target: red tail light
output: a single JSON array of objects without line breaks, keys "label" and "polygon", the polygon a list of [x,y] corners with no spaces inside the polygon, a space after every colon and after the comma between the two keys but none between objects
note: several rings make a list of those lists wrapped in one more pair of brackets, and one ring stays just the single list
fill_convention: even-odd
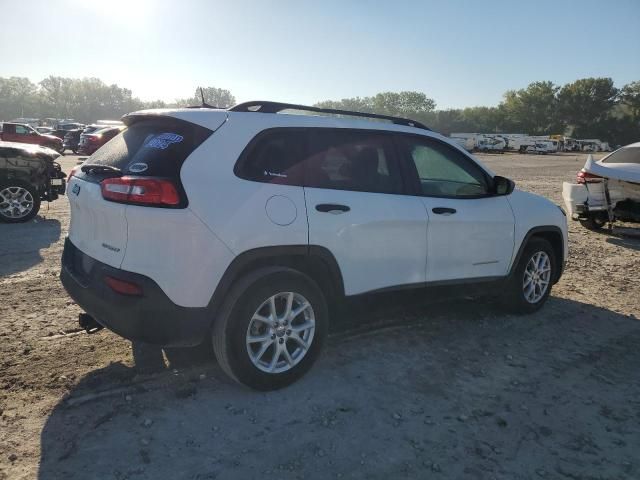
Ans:
[{"label": "red tail light", "polygon": [[602,177],[597,175],[592,174],[583,170],[581,170],[577,175],[576,179],[577,183],[581,184],[597,182],[601,181]]},{"label": "red tail light", "polygon": [[100,138],[99,136],[91,135],[87,135],[86,137],[87,141],[92,142],[97,142]]},{"label": "red tail light", "polygon": [[101,182],[101,189],[103,198],[113,201],[123,203],[131,203],[135,204],[176,206],[180,204],[180,196],[173,182],[169,180],[152,178],[123,176],[121,177],[107,178]]},{"label": "red tail light", "polygon": [[142,287],[135,283],[122,280],[109,276],[105,276],[104,279],[105,283],[114,291],[123,295],[134,296],[142,296],[143,292]]}]

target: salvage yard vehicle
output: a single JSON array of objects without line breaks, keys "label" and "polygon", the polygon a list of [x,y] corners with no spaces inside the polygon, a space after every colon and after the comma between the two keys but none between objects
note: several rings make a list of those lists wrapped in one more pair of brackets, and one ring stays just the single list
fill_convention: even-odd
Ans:
[{"label": "salvage yard vehicle", "polygon": [[37,215],[42,200],[50,202],[55,200],[61,195],[65,193],[65,175],[60,166],[55,160],[60,155],[51,149],[25,144],[5,142],[0,142],[0,221],[10,223],[25,222]]},{"label": "salvage yard vehicle", "polygon": [[563,182],[563,198],[571,218],[579,221],[586,229],[597,230],[614,221],[640,222],[640,142],[620,148],[598,161],[594,161],[592,155],[588,156],[585,166],[577,175],[576,183]]},{"label": "salvage yard vehicle", "polygon": [[83,155],[90,155],[122,131],[124,127],[118,127],[108,126],[106,127],[98,128],[91,131],[91,133],[84,132],[80,135],[76,153]]},{"label": "salvage yard vehicle", "polygon": [[52,149],[60,153],[63,151],[63,141],[53,135],[41,134],[31,126],[26,124],[22,124],[5,122],[2,126],[0,133],[0,140],[7,142],[14,142],[38,145]]},{"label": "salvage yard vehicle", "polygon": [[[396,117],[261,101],[243,103],[226,110],[207,108],[148,110],[125,115],[126,129],[71,172],[69,179],[71,221],[62,259],[61,280],[69,295],[86,311],[79,320],[90,331],[103,326],[128,339],[167,346],[186,346],[212,340],[218,363],[232,379],[262,391],[286,386],[302,376],[317,359],[327,335],[330,312],[346,296],[399,289],[464,285],[465,291],[480,286],[506,303],[514,312],[529,313],[540,309],[561,276],[567,255],[567,222],[563,211],[547,199],[515,189],[514,181],[495,175],[457,144],[415,121]],[[314,115],[285,114],[296,110]]]}]

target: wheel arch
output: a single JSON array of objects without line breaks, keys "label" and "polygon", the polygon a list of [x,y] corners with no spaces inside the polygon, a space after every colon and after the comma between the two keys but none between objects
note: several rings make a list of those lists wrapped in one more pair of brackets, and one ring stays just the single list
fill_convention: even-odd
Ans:
[{"label": "wheel arch", "polygon": [[555,256],[558,263],[556,273],[553,279],[553,284],[557,283],[561,276],[564,265],[564,241],[562,231],[558,226],[551,225],[539,226],[531,228],[524,237],[515,256],[510,269],[509,275],[513,274],[520,260],[524,250],[529,241],[533,238],[542,238],[548,241],[551,245],[554,251]]},{"label": "wheel arch", "polygon": [[312,245],[292,245],[282,246],[262,247],[246,251],[235,257],[224,273],[211,298],[208,307],[212,314],[212,321],[216,318],[216,314],[226,295],[238,280],[250,272],[260,268],[276,266],[290,268],[304,273],[316,282],[326,297],[327,304],[331,304],[333,300],[338,300],[344,297],[344,287],[342,275],[336,259],[330,251],[324,247]]}]

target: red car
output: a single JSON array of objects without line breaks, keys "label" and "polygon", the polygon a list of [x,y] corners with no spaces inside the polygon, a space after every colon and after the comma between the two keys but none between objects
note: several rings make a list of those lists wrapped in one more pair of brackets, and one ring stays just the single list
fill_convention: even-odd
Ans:
[{"label": "red car", "polygon": [[118,127],[108,126],[88,134],[81,134],[78,149],[78,154],[83,155],[91,155],[99,148],[122,131],[126,127]]},{"label": "red car", "polygon": [[53,135],[43,134],[40,133],[30,126],[26,124],[12,123],[3,123],[0,135],[0,140],[10,142],[14,142],[30,144],[36,144],[41,146],[50,148],[60,153],[63,151],[63,143],[61,139]]}]

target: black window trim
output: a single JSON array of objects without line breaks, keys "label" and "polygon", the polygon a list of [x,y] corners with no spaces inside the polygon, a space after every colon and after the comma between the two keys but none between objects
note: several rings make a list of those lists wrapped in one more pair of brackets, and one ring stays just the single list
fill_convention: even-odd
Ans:
[{"label": "black window trim", "polygon": [[[413,192],[411,195],[429,198],[438,198],[468,200],[487,198],[497,196],[492,191],[494,182],[493,177],[480,165],[468,155],[455,147],[442,140],[432,136],[401,132],[393,132],[396,149],[398,155],[404,165],[403,170],[407,170],[406,184],[410,187]],[[488,194],[463,196],[449,195],[429,195],[424,193],[421,186],[417,169],[413,160],[410,156],[400,144],[401,139],[406,137],[417,138],[427,143],[437,143],[448,149],[456,151],[468,161],[473,163],[486,179],[489,190]]]},{"label": "black window trim", "polygon": [[350,190],[327,187],[311,187],[307,186],[304,180],[301,185],[293,184],[277,184],[282,186],[306,188],[318,188],[331,190],[368,193],[382,195],[396,195],[415,196],[414,189],[411,185],[411,177],[394,137],[397,132],[380,129],[352,128],[305,126],[293,126],[291,127],[273,127],[262,130],[255,135],[247,144],[236,160],[233,170],[235,176],[244,180],[259,183],[271,183],[259,179],[251,178],[242,171],[257,143],[264,137],[276,131],[300,131],[304,133],[304,148],[309,149],[310,135],[311,131],[316,130],[343,132],[354,132],[387,136],[390,140],[389,144],[392,156],[391,163],[398,169],[400,184],[400,191],[391,193],[385,192],[373,192],[365,190]]}]

